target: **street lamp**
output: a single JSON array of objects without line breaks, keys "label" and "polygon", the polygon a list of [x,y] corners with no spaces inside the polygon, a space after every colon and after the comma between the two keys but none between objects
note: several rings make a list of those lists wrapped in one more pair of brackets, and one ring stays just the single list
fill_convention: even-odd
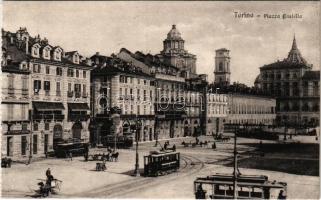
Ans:
[{"label": "street lamp", "polygon": [[136,147],[136,160],[135,165],[134,176],[136,176],[136,177],[140,176],[139,167],[139,161],[138,146],[138,131],[140,131],[141,125],[141,121],[138,119],[136,119],[134,133],[135,133]]}]

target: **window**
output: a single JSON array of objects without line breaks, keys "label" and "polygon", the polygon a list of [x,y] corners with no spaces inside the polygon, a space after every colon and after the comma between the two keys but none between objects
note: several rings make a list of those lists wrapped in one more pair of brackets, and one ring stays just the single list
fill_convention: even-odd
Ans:
[{"label": "window", "polygon": [[56,70],[56,75],[61,76],[62,76],[62,68],[61,67],[57,67]]},{"label": "window", "polygon": [[46,66],[46,74],[50,74],[50,66]]},{"label": "window", "polygon": [[38,140],[38,136],[37,135],[33,135],[33,154],[37,154]]},{"label": "window", "polygon": [[27,131],[28,124],[24,123],[22,125],[22,131]]},{"label": "window", "polygon": [[137,98],[139,101],[140,97],[140,89],[137,89]]},{"label": "window", "polygon": [[67,72],[67,76],[69,77],[73,77],[74,75],[74,70],[72,69],[68,69]]},{"label": "window", "polygon": [[71,92],[72,91],[71,88],[72,87],[71,83],[68,83],[68,92]]},{"label": "window", "polygon": [[81,84],[74,84],[75,97],[78,98],[81,96]]},{"label": "window", "polygon": [[144,82],[144,85],[146,85],[146,80],[142,81]]},{"label": "window", "polygon": [[49,55],[49,50],[46,49],[45,52],[45,57],[47,58]]},{"label": "window", "polygon": [[83,96],[86,96],[86,86],[87,85],[83,84]]},{"label": "window", "polygon": [[146,101],[147,96],[146,95],[146,89],[145,91],[144,89],[143,94],[144,101]]},{"label": "window", "polygon": [[34,80],[34,93],[37,94],[38,94],[41,88],[41,80]]},{"label": "window", "polygon": [[33,72],[36,73],[41,73],[41,66],[38,64],[34,64],[33,67]]},{"label": "window", "polygon": [[137,105],[137,115],[141,114],[140,113],[140,105]]},{"label": "window", "polygon": [[33,125],[33,129],[34,131],[38,131],[38,123],[34,123]]},{"label": "window", "polygon": [[25,136],[21,136],[21,155],[26,155],[27,141],[27,137]]},{"label": "window", "polygon": [[56,82],[56,94],[57,96],[61,96],[60,83],[61,82]]},{"label": "window", "polygon": [[221,61],[219,64],[219,71],[223,71],[223,63]]},{"label": "window", "polygon": [[137,83],[140,84],[140,80],[141,79],[137,78]]},{"label": "window", "polygon": [[79,77],[79,70],[76,70],[76,77]]},{"label": "window", "polygon": [[86,71],[83,71],[83,78],[86,78]]},{"label": "window", "polygon": [[49,91],[50,89],[50,81],[44,81],[44,89],[45,91]]},{"label": "window", "polygon": [[45,130],[49,130],[49,123],[45,123]]}]

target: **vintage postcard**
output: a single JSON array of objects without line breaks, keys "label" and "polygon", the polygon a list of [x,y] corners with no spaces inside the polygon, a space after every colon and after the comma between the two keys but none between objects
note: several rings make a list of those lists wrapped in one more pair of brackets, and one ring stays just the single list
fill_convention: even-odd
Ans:
[{"label": "vintage postcard", "polygon": [[2,14],[1,101],[1,198],[58,198],[215,199],[319,199],[319,173],[320,111],[320,1],[128,1],[3,1],[1,5]]}]

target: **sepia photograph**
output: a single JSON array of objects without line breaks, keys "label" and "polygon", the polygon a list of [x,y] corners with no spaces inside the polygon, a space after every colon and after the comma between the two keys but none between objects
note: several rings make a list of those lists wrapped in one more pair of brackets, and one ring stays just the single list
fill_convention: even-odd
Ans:
[{"label": "sepia photograph", "polygon": [[320,96],[321,32],[320,1],[72,1],[2,1],[0,5],[2,14],[1,27],[2,48],[1,55],[1,198],[46,198],[73,199],[77,198],[134,199],[320,199],[319,157],[320,129]]}]

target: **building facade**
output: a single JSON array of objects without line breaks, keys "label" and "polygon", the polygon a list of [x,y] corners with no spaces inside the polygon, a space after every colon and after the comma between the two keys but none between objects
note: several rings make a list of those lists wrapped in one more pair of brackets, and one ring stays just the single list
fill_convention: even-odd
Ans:
[{"label": "building facade", "polygon": [[[54,150],[58,143],[70,139],[76,139],[84,141],[89,141],[89,133],[88,129],[89,121],[89,102],[90,72],[91,68],[79,54],[78,52],[66,52],[59,46],[53,46],[49,44],[47,38],[41,39],[39,35],[35,37],[31,37],[25,28],[21,28],[15,33],[3,31],[3,55],[6,59],[2,63],[2,69],[8,74],[3,77],[8,84],[3,86],[4,92],[8,90],[8,94],[12,93],[12,89],[7,89],[7,87],[19,91],[20,86],[25,100],[25,105],[20,112],[12,112],[12,115],[19,113],[25,112],[27,117],[24,127],[21,127],[24,131],[17,133],[13,136],[6,136],[16,125],[10,125],[4,126],[3,133],[3,145],[2,152],[8,155],[11,150],[16,157],[24,157],[28,155],[27,150],[34,156],[43,156],[46,152]],[[20,81],[15,82],[17,73],[11,71],[17,69],[25,73],[21,80],[21,85],[19,85]],[[3,103],[2,104],[8,112],[16,107]],[[10,149],[11,143],[11,137],[15,144],[13,149]],[[3,119],[2,124],[7,123]],[[28,135],[23,134],[27,130]]]},{"label": "building facade", "polygon": [[231,124],[241,124],[258,125],[262,124],[267,125],[273,125],[275,121],[276,117],[275,109],[276,105],[276,100],[272,98],[267,97],[263,97],[251,95],[233,94],[229,94],[228,97],[229,113],[227,118],[226,123]]},{"label": "building facade", "polygon": [[255,85],[261,88],[267,94],[277,99],[276,103],[277,121],[281,124],[285,124],[297,126],[303,125],[316,126],[319,122],[319,106],[320,96],[319,92],[320,88],[320,71],[312,71],[313,66],[306,61],[301,54],[297,46],[296,39],[294,38],[290,52],[288,53],[288,57],[282,60],[271,64],[265,65],[260,68],[260,75],[257,77]]}]

